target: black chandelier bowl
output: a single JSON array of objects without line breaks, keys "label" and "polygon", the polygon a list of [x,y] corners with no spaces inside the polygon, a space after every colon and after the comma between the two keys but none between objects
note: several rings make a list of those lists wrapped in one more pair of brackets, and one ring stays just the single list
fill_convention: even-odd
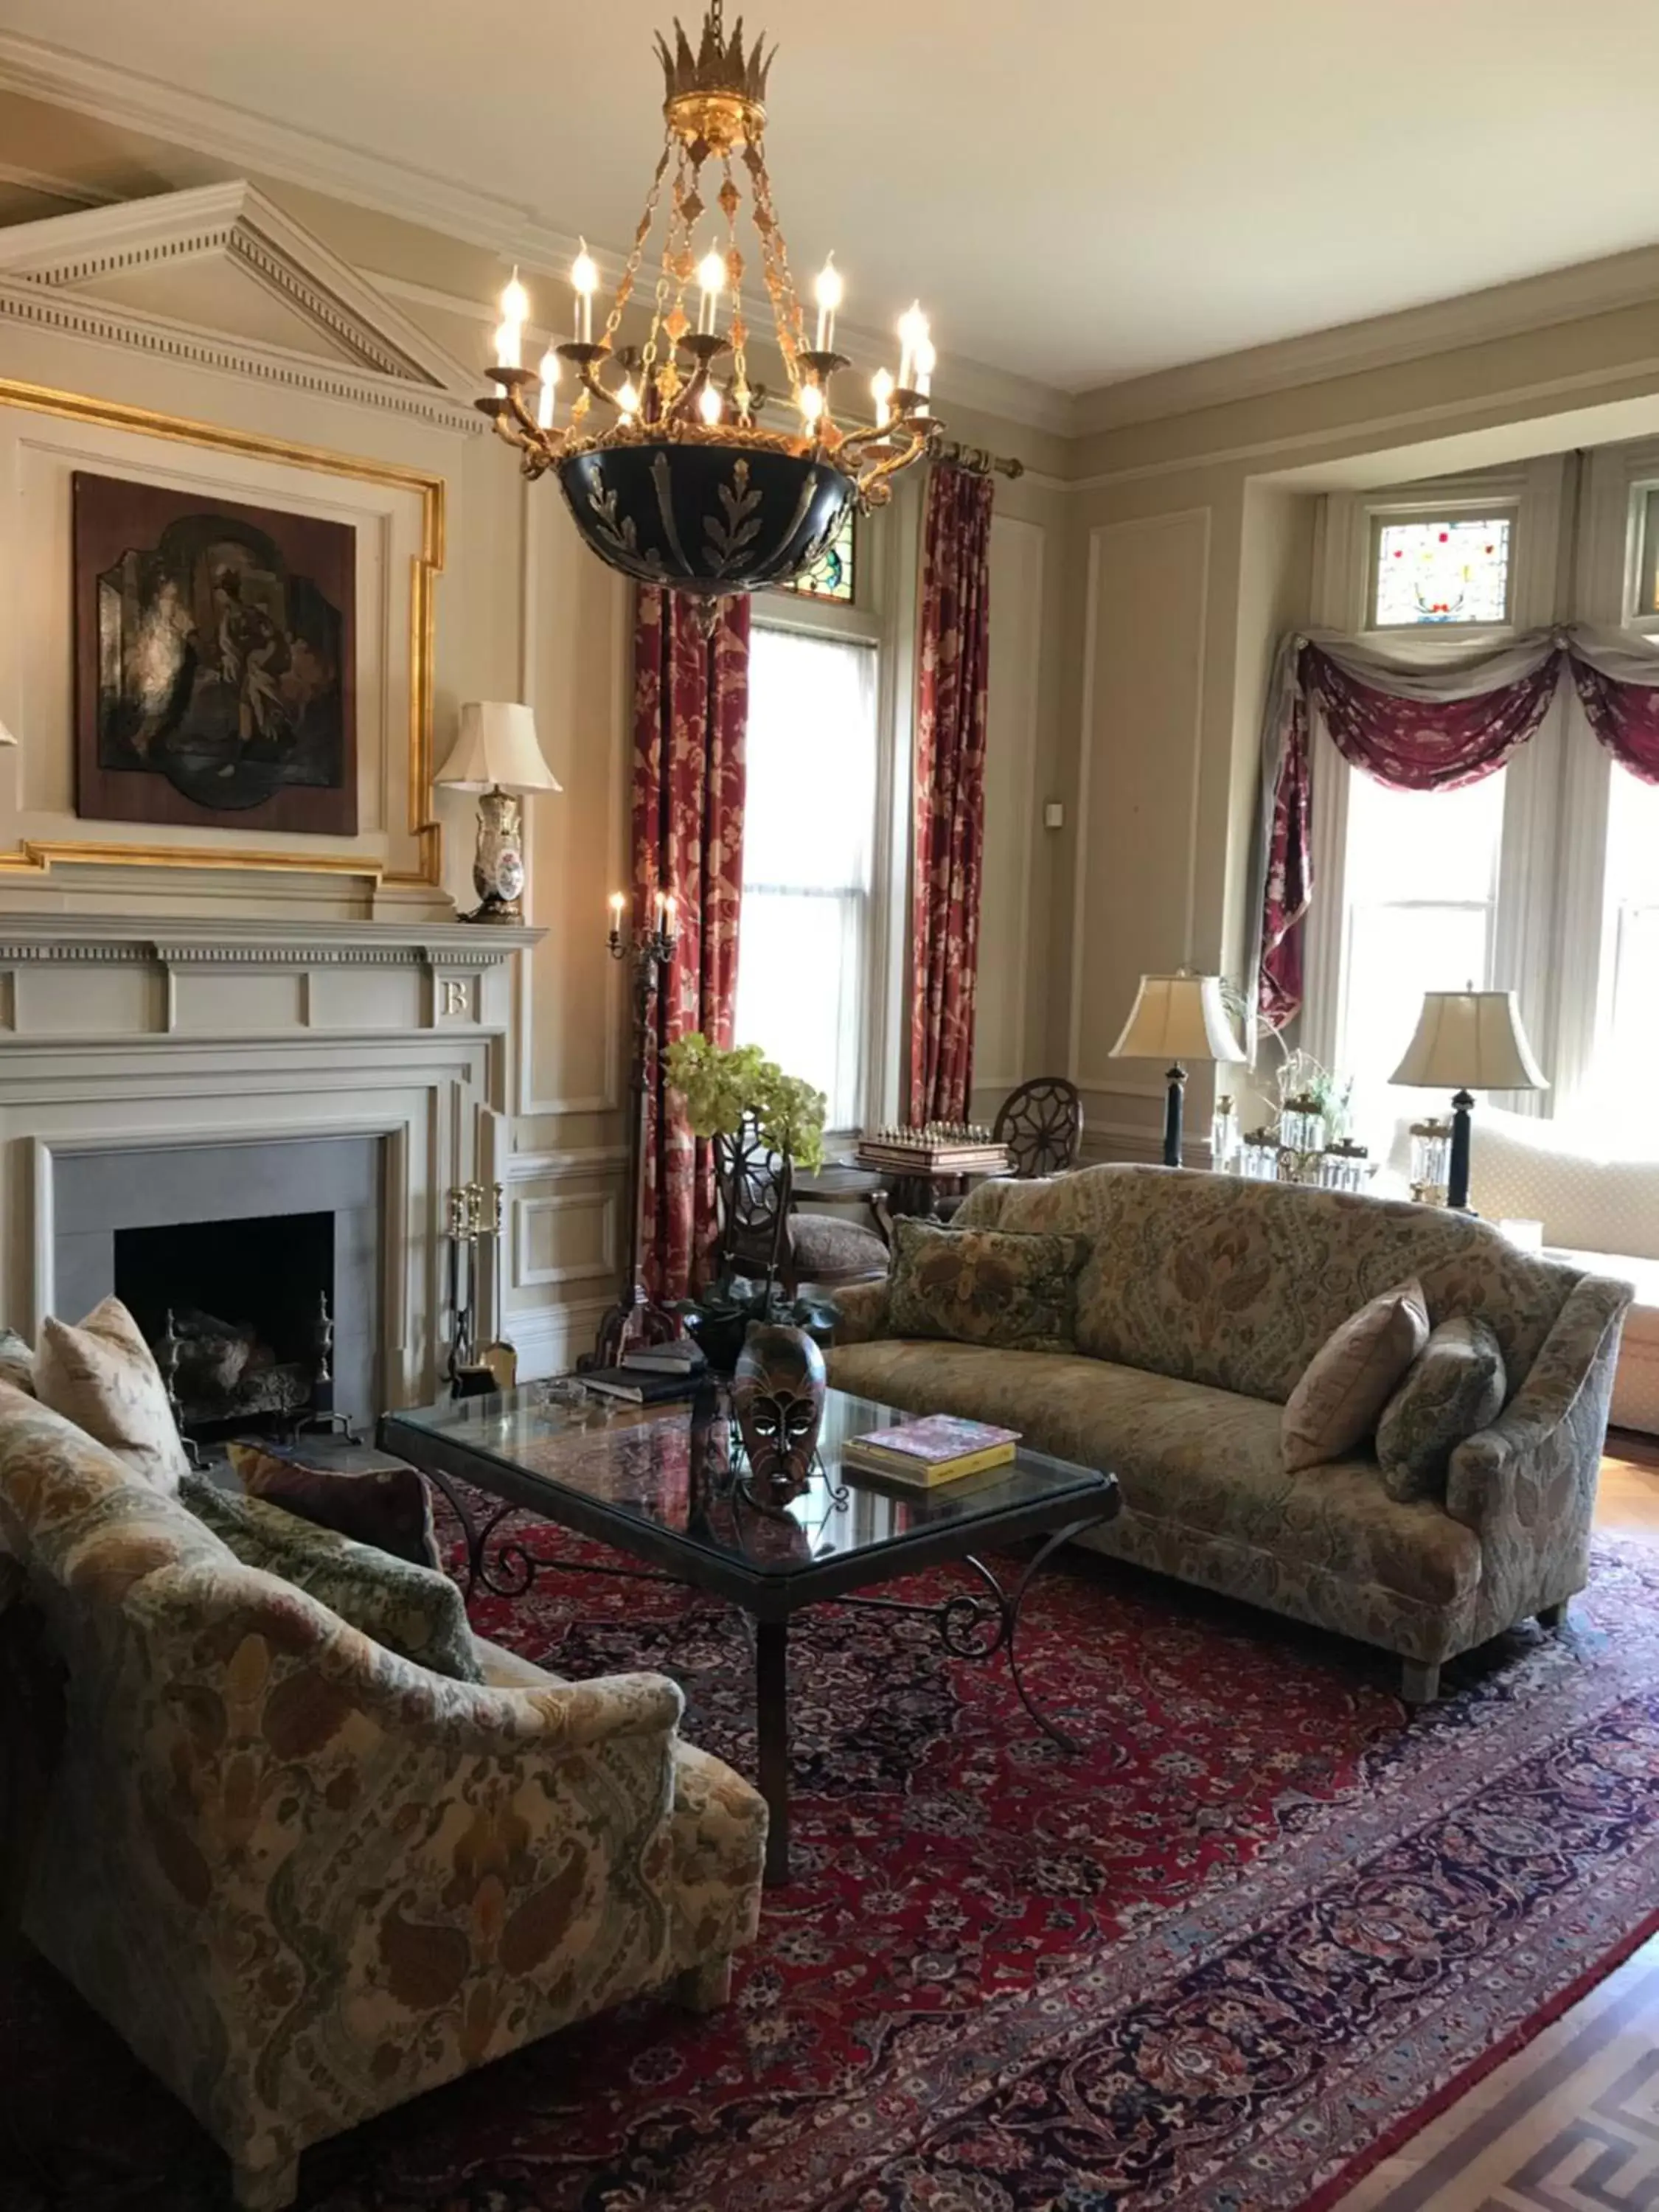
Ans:
[{"label": "black chandelier bowl", "polygon": [[758,446],[643,441],[578,453],[557,465],[562,489],[580,536],[601,561],[640,581],[712,599],[744,593],[791,580],[811,566],[827,547],[857,492],[849,477],[825,461]]}]

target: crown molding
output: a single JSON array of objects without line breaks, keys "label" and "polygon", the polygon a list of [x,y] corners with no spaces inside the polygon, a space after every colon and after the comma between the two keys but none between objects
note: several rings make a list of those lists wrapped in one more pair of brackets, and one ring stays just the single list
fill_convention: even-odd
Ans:
[{"label": "crown molding", "polygon": [[81,180],[72,180],[57,174],[6,161],[0,161],[0,185],[8,185],[82,209],[109,205],[119,200],[120,195]]},{"label": "crown molding", "polygon": [[[0,87],[93,117],[103,123],[194,149],[232,165],[439,231],[519,264],[526,274],[552,276],[568,268],[580,241],[519,202],[326,137],[16,33],[0,32]],[[1063,436],[1075,434],[1075,400],[1059,389],[953,356],[946,347],[937,384],[941,400]],[[454,302],[417,288],[381,281],[377,290],[495,321],[482,302]],[[891,334],[869,331],[842,318],[842,332],[876,363],[892,348]],[[626,252],[590,240],[588,245],[609,286],[621,275]],[[31,186],[84,197],[81,186],[40,178]],[[472,391],[478,381],[468,369],[461,390]]]},{"label": "crown molding", "polygon": [[1644,247],[1384,314],[1299,335],[1276,343],[1182,365],[1079,392],[1073,398],[1075,434],[1086,435],[1200,410],[1346,375],[1360,374],[1659,301],[1659,246]]}]

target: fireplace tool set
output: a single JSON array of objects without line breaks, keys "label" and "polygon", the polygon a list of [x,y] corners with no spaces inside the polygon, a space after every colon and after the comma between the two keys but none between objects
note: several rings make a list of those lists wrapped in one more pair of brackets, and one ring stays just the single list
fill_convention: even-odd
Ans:
[{"label": "fireplace tool set", "polygon": [[514,1388],[516,1380],[517,1349],[501,1335],[475,1347],[472,1336],[477,1322],[480,1244],[488,1239],[494,1268],[495,1322],[499,1330],[504,1319],[503,1186],[474,1182],[452,1188],[447,1194],[448,1303],[454,1319],[447,1368],[453,1395],[461,1398]]}]

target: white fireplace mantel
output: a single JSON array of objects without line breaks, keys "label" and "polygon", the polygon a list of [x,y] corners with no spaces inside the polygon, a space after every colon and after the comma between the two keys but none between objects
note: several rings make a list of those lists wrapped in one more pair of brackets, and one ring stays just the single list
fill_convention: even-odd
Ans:
[{"label": "white fireplace mantel", "polygon": [[[0,915],[0,1318],[29,1331],[55,1306],[52,1222],[60,1178],[82,1153],[115,1149],[139,1161],[148,1150],[357,1134],[382,1139],[386,1168],[380,1365],[386,1404],[433,1395],[449,1316],[440,1264],[447,1191],[458,1182],[502,1180],[509,1152],[505,1113],[512,1088],[513,961],[544,933],[509,926],[149,916],[129,918],[62,915]],[[501,1334],[487,1272],[479,1297],[481,1323]]]}]

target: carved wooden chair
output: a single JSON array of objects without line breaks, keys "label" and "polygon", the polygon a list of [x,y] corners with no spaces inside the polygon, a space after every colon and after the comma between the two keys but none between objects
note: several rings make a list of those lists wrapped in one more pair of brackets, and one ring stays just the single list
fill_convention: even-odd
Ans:
[{"label": "carved wooden chair", "polygon": [[716,1249],[717,1270],[776,1279],[788,1297],[796,1297],[803,1282],[829,1290],[884,1276],[890,1261],[886,1235],[836,1216],[793,1211],[793,1164],[767,1148],[750,1116],[736,1136],[717,1135],[714,1140],[720,1229]]},{"label": "carved wooden chair", "polygon": [[999,1109],[992,1129],[994,1140],[1008,1146],[1013,1176],[1021,1180],[1036,1179],[1068,1171],[1078,1164],[1085,1119],[1079,1091],[1066,1078],[1046,1076],[1030,1079],[1010,1093]]}]

